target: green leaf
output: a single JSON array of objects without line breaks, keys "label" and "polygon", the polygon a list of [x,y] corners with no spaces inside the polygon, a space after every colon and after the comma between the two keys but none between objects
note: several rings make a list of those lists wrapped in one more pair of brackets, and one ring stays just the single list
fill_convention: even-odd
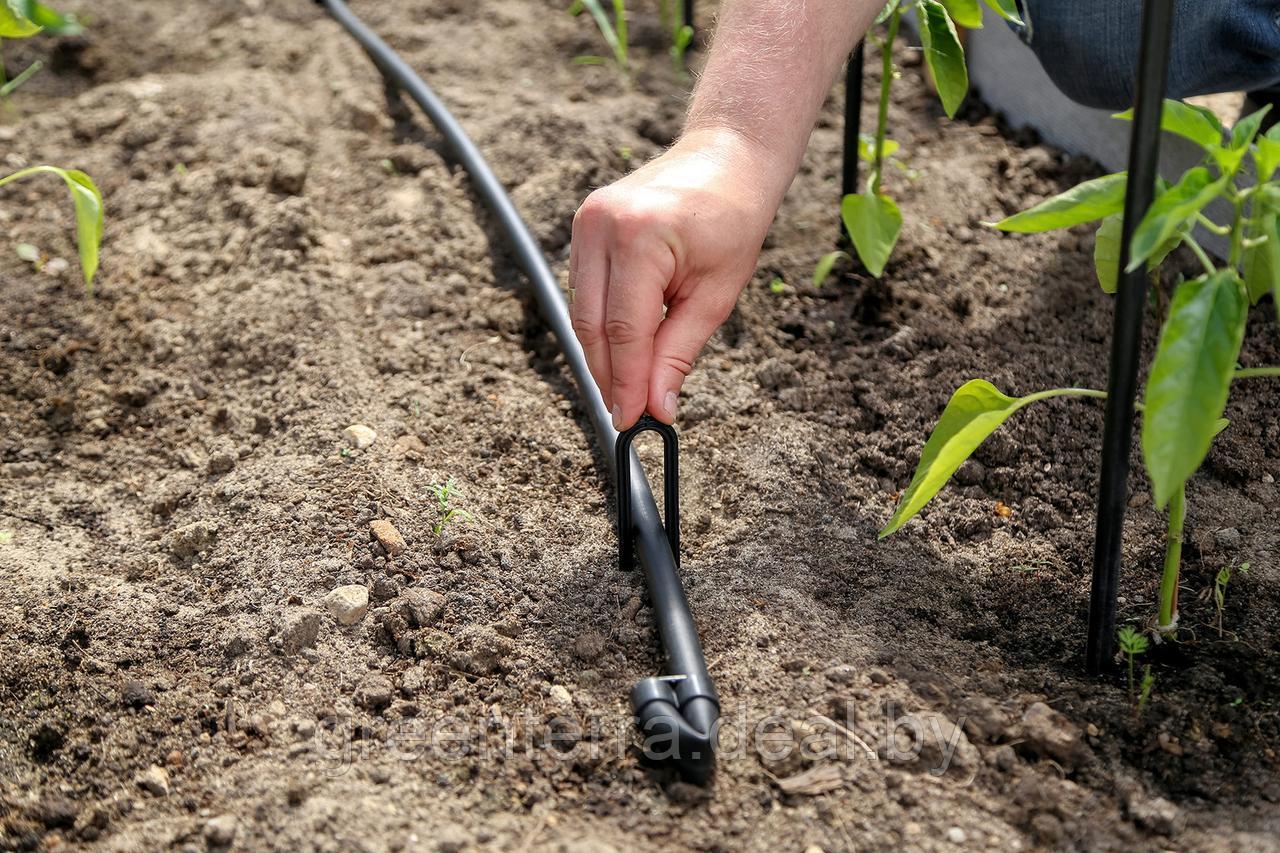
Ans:
[{"label": "green leaf", "polygon": [[977,0],[940,0],[954,22],[963,27],[971,29],[981,28],[983,23],[981,6]]},{"label": "green leaf", "polygon": [[1016,24],[1021,25],[1023,22],[1018,13],[1017,6],[1015,0],[985,0],[986,4],[1006,20]]},{"label": "green leaf", "polygon": [[[1161,122],[1162,129],[1188,139],[1208,149],[1221,145],[1224,131],[1221,122],[1213,112],[1205,108],[1188,104],[1179,100],[1166,99],[1163,106]],[[1132,121],[1134,111],[1130,109],[1112,116],[1117,119]]]},{"label": "green leaf", "polygon": [[925,60],[932,74],[944,109],[948,116],[953,116],[963,101],[968,89],[968,78],[963,49],[954,26],[946,9],[938,0],[919,0],[917,11],[921,41]]},{"label": "green leaf", "polygon": [[1243,339],[1248,305],[1243,285],[1233,270],[1226,269],[1183,283],[1175,293],[1167,320],[1162,331],[1146,387],[1142,435],[1143,452],[1157,507],[1163,508],[1173,495],[1200,466],[1217,431],[1227,401],[1230,384]]},{"label": "green leaf", "polygon": [[846,252],[838,250],[826,254],[820,258],[815,267],[813,274],[813,285],[820,288],[829,276],[836,262],[842,258],[849,259],[850,257]]},{"label": "green leaf", "polygon": [[[1257,181],[1264,182],[1271,180],[1276,170],[1280,165],[1280,139],[1270,139],[1269,135],[1256,139],[1256,147],[1253,152],[1253,158],[1255,163],[1257,175]],[[1275,126],[1280,128],[1280,123]]]},{"label": "green leaf", "polygon": [[889,0],[878,14],[874,22],[877,26],[887,20],[900,5],[900,0]]},{"label": "green leaf", "polygon": [[1271,104],[1267,104],[1236,122],[1232,129],[1230,142],[1231,148],[1245,148],[1253,142],[1261,126],[1262,121],[1271,109]]},{"label": "green leaf", "polygon": [[1205,167],[1196,167],[1187,171],[1175,185],[1158,195],[1134,233],[1130,249],[1130,257],[1127,271],[1132,271],[1150,258],[1214,198],[1220,194],[1230,179],[1229,174],[1213,180]]},{"label": "green leaf", "polygon": [[1277,227],[1277,211],[1262,205],[1260,210],[1252,217],[1247,235],[1252,241],[1266,237],[1260,244],[1251,246],[1245,250],[1243,261],[1246,291],[1251,304],[1255,304],[1266,294],[1272,291],[1280,275],[1280,231]]},{"label": "green leaf", "polygon": [[85,172],[44,165],[26,168],[0,179],[0,186],[37,173],[50,173],[61,177],[71,193],[75,210],[78,252],[87,289],[92,293],[92,281],[98,267],[100,246],[104,222],[104,205],[102,195],[90,177]]},{"label": "green leaf", "polygon": [[976,379],[968,381],[954,392],[923,448],[919,464],[892,517],[878,535],[881,539],[895,532],[926,505],[981,443],[1019,409],[1033,402],[1065,394],[1105,395],[1100,392],[1077,389],[1052,389],[1017,398],[1006,396],[987,380]]},{"label": "green leaf", "polygon": [[[858,157],[865,162],[875,162],[875,138],[868,134],[860,134],[858,140]],[[885,138],[883,142],[883,157],[889,158],[900,149],[899,143],[889,138]]]},{"label": "green leaf", "polygon": [[21,5],[15,0],[0,0],[0,38],[25,38],[41,32],[41,27],[21,12]]},{"label": "green leaf", "polygon": [[1094,257],[1095,271],[1101,288],[1105,293],[1112,294],[1116,292],[1123,222],[1123,214],[1115,213],[1104,218],[1095,235]]},{"label": "green leaf", "polygon": [[42,28],[45,33],[56,35],[78,35],[84,32],[84,28],[73,15],[60,13],[50,8],[37,0],[9,0],[9,4],[14,7],[19,14]]},{"label": "green leaf", "polygon": [[885,195],[850,194],[843,198],[841,206],[842,218],[859,258],[870,273],[876,278],[880,277],[897,241],[903,220],[897,205]]},{"label": "green leaf", "polygon": [[1022,233],[1036,233],[1070,226],[1102,218],[1122,211],[1126,184],[1126,173],[1119,172],[1084,182],[1027,210],[1013,215],[995,224],[994,227],[1004,231]]}]

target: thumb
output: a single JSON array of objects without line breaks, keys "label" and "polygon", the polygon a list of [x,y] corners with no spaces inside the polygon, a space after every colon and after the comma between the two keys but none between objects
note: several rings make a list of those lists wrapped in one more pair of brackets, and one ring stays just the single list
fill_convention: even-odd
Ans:
[{"label": "thumb", "polygon": [[704,298],[700,299],[696,296],[673,302],[659,326],[654,339],[653,360],[647,408],[650,414],[666,424],[674,423],[681,387],[700,351],[732,309],[734,301],[730,300],[724,306]]}]

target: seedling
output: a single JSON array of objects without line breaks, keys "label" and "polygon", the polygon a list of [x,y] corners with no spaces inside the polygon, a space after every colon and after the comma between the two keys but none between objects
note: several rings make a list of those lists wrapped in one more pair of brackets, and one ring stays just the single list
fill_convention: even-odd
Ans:
[{"label": "seedling", "polygon": [[[1238,367],[1249,305],[1269,292],[1280,298],[1280,183],[1274,179],[1280,164],[1280,125],[1259,136],[1265,109],[1240,120],[1228,135],[1213,112],[1177,101],[1165,101],[1162,128],[1196,142],[1204,150],[1204,160],[1171,185],[1160,185],[1155,201],[1135,231],[1130,248],[1129,270],[1157,266],[1176,246],[1187,245],[1204,268],[1203,274],[1177,285],[1163,325],[1142,402],[1142,452],[1156,507],[1168,510],[1168,530],[1156,630],[1171,635],[1177,628],[1177,599],[1187,481],[1202,464],[1216,435],[1229,425],[1223,416],[1233,381],[1280,376],[1280,367]],[[1061,396],[1105,398],[1106,392],[1084,388],[1055,388],[1016,398],[1007,396],[985,380],[973,379],[956,390],[927,441],[913,478],[880,537],[893,533],[925,505],[984,440],[1019,409],[1034,402]],[[1119,173],[1090,180],[994,225],[1003,232],[1040,232],[1100,220],[1095,251],[1096,274],[1104,292],[1115,292],[1126,175]],[[1230,238],[1226,264],[1215,264],[1190,233],[1196,223]],[[1232,212],[1229,224],[1214,223],[1202,212],[1214,199],[1226,199]],[[1236,180],[1247,157],[1253,163],[1257,183],[1241,189]]]},{"label": "seedling", "polygon": [[[49,173],[61,177],[71,193],[75,210],[78,251],[87,292],[92,293],[92,282],[98,266],[98,253],[103,229],[104,209],[102,195],[90,177],[83,172],[46,165],[40,165],[24,169],[0,178],[0,186],[40,173]],[[54,34],[73,35],[84,31],[73,15],[63,15],[34,0],[0,0],[0,48],[4,39],[25,38],[44,32]],[[34,63],[11,80],[6,80],[2,53],[0,53],[0,100],[7,98],[14,90],[39,70],[40,62]],[[29,244],[21,244],[16,248],[20,257],[35,264],[42,263],[37,249]]]},{"label": "seedling", "polygon": [[659,0],[659,17],[663,29],[671,33],[672,43],[668,50],[676,72],[683,77],[688,77],[685,56],[695,34],[693,27],[685,23],[680,5],[669,0]]},{"label": "seedling", "polygon": [[[892,60],[892,49],[904,10],[913,6],[918,19],[924,57],[946,114],[953,117],[967,94],[968,80],[964,51],[955,25],[971,29],[982,28],[982,9],[977,0],[890,0],[876,18],[876,24],[886,24],[883,37],[870,32],[866,38],[874,42],[881,52],[882,72],[875,135],[859,139],[858,157],[871,163],[866,192],[845,195],[841,204],[842,219],[856,254],[868,272],[877,279],[881,276],[898,239],[903,219],[898,206],[882,189],[885,166],[892,163],[906,169],[892,158],[900,149],[899,143],[887,137],[888,112],[892,82],[899,74]],[[983,0],[987,5],[1008,21],[1020,22],[1014,0]],[[843,252],[832,252],[820,259],[814,273],[815,285],[821,285]]]},{"label": "seedling", "polygon": [[780,278],[775,277],[770,281],[769,286],[770,291],[775,295],[782,295],[786,290],[785,282]]},{"label": "seedling", "polygon": [[4,99],[41,69],[43,63],[37,60],[10,80],[6,79],[2,53],[3,39],[27,38],[42,33],[61,35],[75,35],[83,32],[83,27],[72,14],[63,15],[35,0],[0,0],[0,99]]},{"label": "seedling", "polygon": [[[97,270],[104,220],[104,207],[102,195],[90,177],[82,171],[65,169],[47,165],[40,165],[27,168],[0,178],[0,187],[12,182],[41,173],[52,174],[62,178],[71,193],[75,211],[78,252],[87,291],[91,294],[93,278]],[[0,9],[4,9],[4,0],[0,0]],[[20,246],[19,253],[21,257],[23,251]]]},{"label": "seedling", "polygon": [[1250,568],[1250,563],[1244,562],[1235,569],[1228,565],[1219,570],[1214,581],[1213,593],[1216,615],[1216,627],[1219,638],[1223,637],[1223,615],[1225,604],[1227,587],[1233,575],[1233,571],[1246,576]]},{"label": "seedling", "polygon": [[1139,699],[1141,688],[1145,685],[1148,697],[1150,692],[1150,685],[1146,683],[1149,678],[1152,685],[1155,679],[1150,676],[1150,666],[1146,667],[1142,680],[1143,684],[1139,684],[1135,678],[1135,658],[1148,650],[1149,642],[1146,636],[1127,624],[1119,630],[1117,637],[1118,645],[1121,652],[1127,659],[1128,687],[1130,702],[1135,708],[1139,708]]},{"label": "seedling", "polygon": [[433,532],[437,537],[441,536],[446,526],[455,521],[470,521],[473,517],[470,513],[452,505],[453,500],[462,494],[454,479],[450,478],[444,485],[432,484],[430,488],[436,499],[438,520],[433,528]]},{"label": "seedling", "polygon": [[[578,16],[586,10],[594,20],[601,35],[612,52],[614,61],[622,72],[629,75],[628,52],[628,36],[625,0],[612,0],[614,16],[612,22],[605,12],[599,0],[573,0],[568,10],[570,15]],[[607,60],[600,56],[589,55],[574,58],[576,63],[583,64],[602,64]]]}]

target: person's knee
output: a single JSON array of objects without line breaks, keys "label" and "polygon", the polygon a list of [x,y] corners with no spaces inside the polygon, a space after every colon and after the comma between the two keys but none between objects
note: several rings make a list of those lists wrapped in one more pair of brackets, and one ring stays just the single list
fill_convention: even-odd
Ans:
[{"label": "person's knee", "polygon": [[[1027,28],[1024,34],[1050,78],[1069,98],[1088,106],[1121,110],[1131,104],[1141,26],[1141,0],[1021,0]],[[1167,91],[1171,98],[1266,87],[1280,81],[1280,0],[1176,0]]]},{"label": "person's knee", "polygon": [[1071,99],[1087,106],[1120,110],[1131,103],[1137,41],[1140,28],[1141,0],[1022,0],[1027,40],[1048,75],[1059,89]]}]

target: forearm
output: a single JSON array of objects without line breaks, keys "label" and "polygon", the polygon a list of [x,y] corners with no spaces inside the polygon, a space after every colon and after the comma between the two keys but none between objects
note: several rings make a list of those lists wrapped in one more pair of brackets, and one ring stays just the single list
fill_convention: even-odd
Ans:
[{"label": "forearm", "polygon": [[799,164],[822,103],[851,48],[872,23],[884,0],[728,0],[723,4],[711,51],[691,104],[684,135],[687,140],[732,136],[760,152],[762,190],[777,203],[785,192]]}]

